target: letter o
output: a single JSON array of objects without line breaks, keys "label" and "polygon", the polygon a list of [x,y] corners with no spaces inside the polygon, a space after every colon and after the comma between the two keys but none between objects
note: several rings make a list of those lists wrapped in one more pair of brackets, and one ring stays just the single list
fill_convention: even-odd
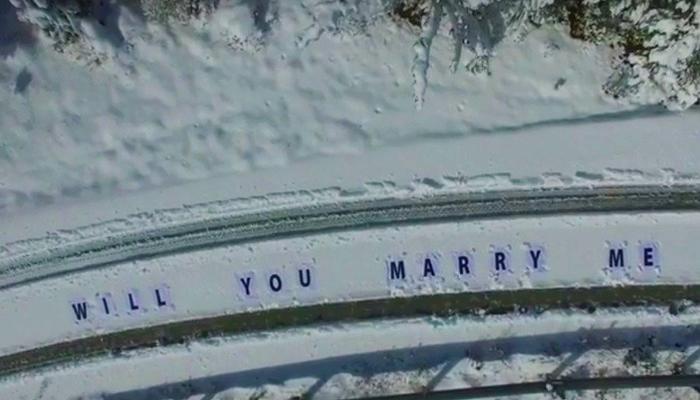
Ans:
[{"label": "letter o", "polygon": [[269,284],[270,288],[273,292],[277,292],[281,291],[282,287],[282,281],[281,277],[277,274],[271,274],[269,280]]}]

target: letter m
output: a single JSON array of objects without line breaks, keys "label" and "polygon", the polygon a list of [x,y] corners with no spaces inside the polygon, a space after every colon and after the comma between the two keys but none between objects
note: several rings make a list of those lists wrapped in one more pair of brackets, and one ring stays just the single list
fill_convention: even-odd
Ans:
[{"label": "letter m", "polygon": [[87,303],[84,301],[77,303],[72,303],[71,305],[77,321],[79,321],[87,319]]},{"label": "letter m", "polygon": [[399,262],[393,261],[389,261],[389,274],[390,280],[402,279],[402,280],[406,278],[405,267],[404,260],[397,261]]},{"label": "letter m", "polygon": [[613,268],[624,267],[624,249],[620,248],[615,249],[609,249],[609,268]]}]

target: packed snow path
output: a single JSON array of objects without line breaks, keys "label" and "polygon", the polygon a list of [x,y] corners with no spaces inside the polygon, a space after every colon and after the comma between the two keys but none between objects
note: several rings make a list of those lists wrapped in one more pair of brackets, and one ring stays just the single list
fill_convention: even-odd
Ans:
[{"label": "packed snow path", "polygon": [[233,213],[199,221],[169,224],[159,228],[111,234],[107,237],[89,238],[6,257],[0,261],[0,288],[86,268],[102,267],[134,258],[167,254],[220,244],[239,244],[259,240],[266,240],[289,236],[368,227],[382,227],[440,221],[562,214],[569,213],[700,210],[700,186],[690,185],[659,186],[658,185],[585,188],[552,188],[546,189],[456,193],[400,199],[390,197],[368,200],[306,204],[301,203],[254,213]]},{"label": "packed snow path", "polygon": [[[527,209],[531,214],[494,218],[493,210],[507,210],[507,206],[531,207],[529,201],[483,201],[492,218],[476,219],[451,218],[408,225],[410,218],[373,226],[365,220],[356,229],[301,230],[299,236],[276,236],[245,243],[227,243],[117,262],[104,268],[89,268],[9,287],[0,291],[0,315],[6,326],[0,333],[0,353],[6,355],[51,345],[77,346],[88,352],[112,349],[99,335],[108,334],[134,344],[176,341],[205,332],[221,332],[230,323],[242,330],[258,311],[262,320],[278,321],[282,327],[304,320],[358,316],[340,310],[375,301],[367,315],[403,316],[426,310],[437,313],[452,308],[449,301],[430,307],[425,304],[450,295],[466,303],[457,309],[498,308],[498,296],[505,296],[505,304],[553,305],[591,301],[622,303],[644,300],[665,303],[695,298],[700,277],[695,261],[700,258],[694,239],[700,236],[700,213],[695,209],[698,196],[693,188],[669,188],[644,195],[635,187],[597,197],[574,192],[570,196],[552,197],[552,192],[542,191],[541,206]],[[582,213],[581,204],[596,212],[601,205],[619,212]],[[92,336],[100,346],[93,348],[75,340]],[[137,341],[139,329],[153,327],[150,334]],[[574,292],[570,288],[584,288],[577,300],[570,299]],[[630,198],[640,202],[626,210]],[[163,336],[168,326],[177,334]],[[401,308],[402,298],[411,299],[405,308]],[[275,324],[261,324],[259,328],[276,328]],[[387,314],[393,307],[399,307],[398,314]],[[674,206],[660,212],[661,205]],[[645,204],[655,211],[642,211]],[[486,300],[474,301],[482,294]]]}]

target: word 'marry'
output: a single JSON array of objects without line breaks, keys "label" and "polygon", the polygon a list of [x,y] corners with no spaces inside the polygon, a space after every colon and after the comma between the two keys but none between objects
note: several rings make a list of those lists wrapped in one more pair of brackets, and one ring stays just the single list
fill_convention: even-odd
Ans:
[{"label": "word 'marry'", "polygon": [[[410,276],[420,279],[428,279],[440,276],[444,273],[443,268],[451,263],[451,269],[461,279],[467,280],[475,274],[477,267],[473,251],[458,251],[452,253],[451,260],[445,260],[441,254],[434,252],[420,255],[412,262],[404,257],[389,257],[386,261],[386,270],[387,281],[390,286],[405,280]],[[492,246],[489,252],[488,265],[489,270],[495,275],[508,272],[513,272],[512,252],[510,246]],[[526,258],[526,267],[532,271],[546,271],[546,252],[544,246],[539,245],[527,244],[525,252]]]},{"label": "word 'marry'", "polygon": [[144,290],[132,288],[124,291],[117,297],[110,292],[104,292],[96,293],[93,301],[82,298],[71,301],[70,306],[75,321],[79,322],[92,319],[96,317],[101,318],[111,318],[120,317],[126,315],[137,315],[151,311],[163,311],[172,309],[174,305],[171,298],[169,289],[167,285],[159,285],[159,286]]}]

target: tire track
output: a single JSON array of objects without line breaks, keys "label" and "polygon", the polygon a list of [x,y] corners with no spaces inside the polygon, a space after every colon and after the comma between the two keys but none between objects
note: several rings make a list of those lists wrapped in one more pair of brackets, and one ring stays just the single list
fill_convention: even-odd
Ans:
[{"label": "tire track", "polygon": [[319,233],[330,231],[443,221],[581,213],[700,210],[700,185],[676,185],[672,186],[628,186],[585,188],[556,188],[443,194],[406,198],[383,198],[371,200],[340,201],[326,204],[306,205],[253,213],[232,215],[136,232],[117,233],[109,237],[93,239],[26,253],[0,261],[0,289],[83,269],[100,267],[137,258],[150,257],[226,244],[263,240],[296,235]]}]

